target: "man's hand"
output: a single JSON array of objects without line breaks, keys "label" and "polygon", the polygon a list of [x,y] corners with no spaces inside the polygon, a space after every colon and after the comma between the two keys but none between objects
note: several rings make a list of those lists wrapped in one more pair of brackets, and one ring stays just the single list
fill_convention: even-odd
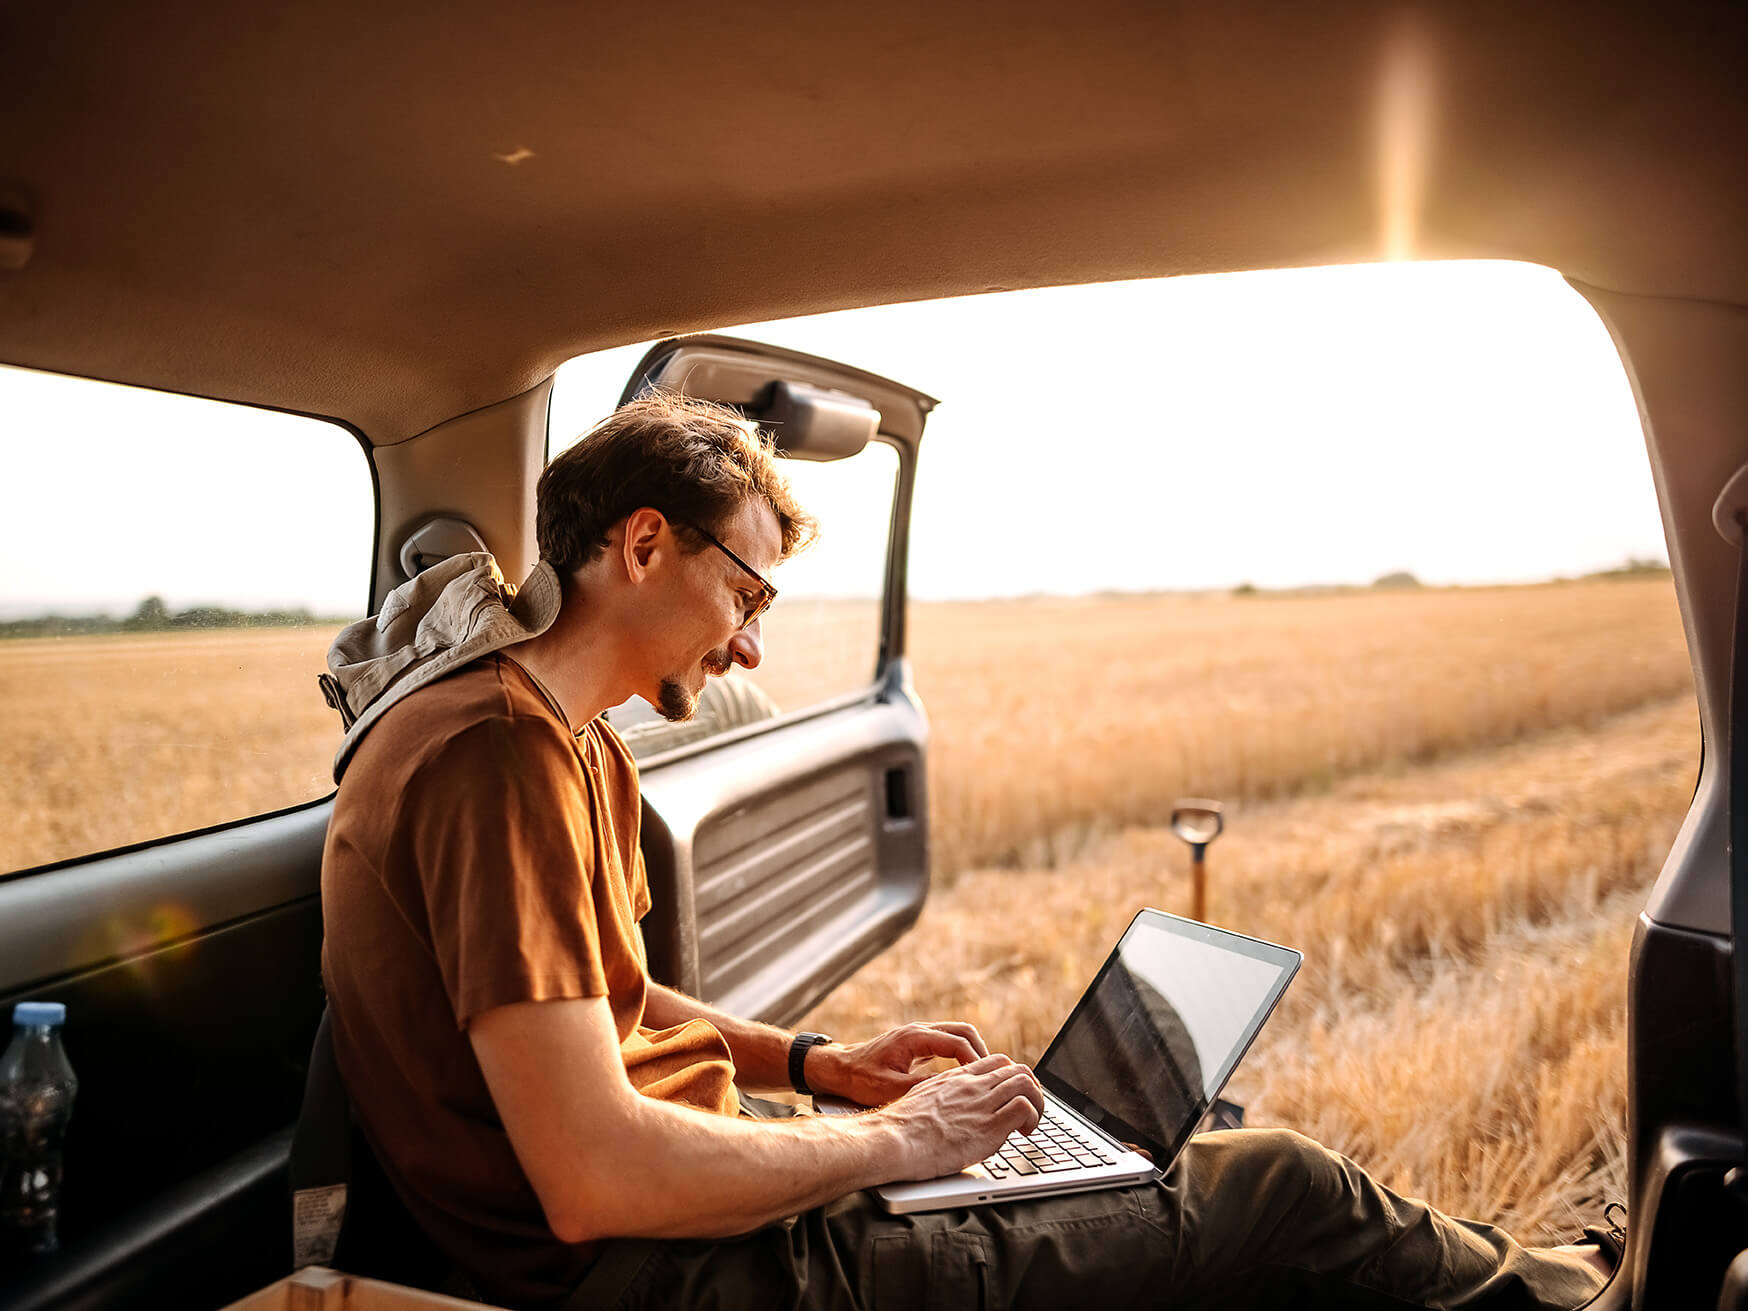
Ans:
[{"label": "man's hand", "polygon": [[807,1053],[804,1069],[808,1086],[818,1092],[835,1094],[867,1106],[880,1106],[896,1100],[935,1074],[926,1064],[931,1058],[944,1057],[965,1066],[990,1055],[987,1047],[974,1025],[958,1022],[913,1022],[886,1032],[866,1042],[815,1047]]},{"label": "man's hand", "polygon": [[1015,1130],[1029,1135],[1037,1126],[1044,1108],[1043,1093],[1030,1069],[999,1053],[922,1080],[913,1090],[878,1114],[897,1125],[903,1147],[900,1180],[922,1180],[953,1173],[987,1157]]}]

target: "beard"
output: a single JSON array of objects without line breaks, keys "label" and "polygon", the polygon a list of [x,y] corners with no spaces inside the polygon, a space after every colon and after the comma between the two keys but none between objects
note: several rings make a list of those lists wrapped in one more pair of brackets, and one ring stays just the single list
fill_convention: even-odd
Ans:
[{"label": "beard", "polygon": [[[698,705],[698,695],[692,693],[679,678],[670,676],[662,679],[655,708],[668,722],[685,722],[695,715]],[[732,666],[732,657],[725,650],[708,654],[701,663],[707,677],[722,677]]]},{"label": "beard", "polygon": [[691,719],[696,712],[698,699],[678,678],[668,677],[661,681],[658,699],[654,708],[668,721],[678,723]]}]

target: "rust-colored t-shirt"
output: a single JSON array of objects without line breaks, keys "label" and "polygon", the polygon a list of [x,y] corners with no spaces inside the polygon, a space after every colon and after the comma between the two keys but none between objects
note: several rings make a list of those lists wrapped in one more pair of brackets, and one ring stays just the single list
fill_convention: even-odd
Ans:
[{"label": "rust-colored t-shirt", "polygon": [[619,736],[599,720],[576,736],[515,660],[497,653],[469,664],[393,706],[363,740],[343,777],[327,836],[322,875],[325,934],[323,961],[336,1057],[361,1127],[405,1203],[429,1234],[495,1299],[529,1303],[563,1295],[582,1277],[594,1247],[562,1244],[552,1233],[500,1121],[465,1031],[471,1019],[495,1007],[518,1002],[605,995],[609,998],[630,1080],[644,1094],[733,1115],[737,1108],[730,1054],[718,1030],[701,1020],[659,1032],[641,1026],[648,973],[638,921],[651,904],[638,842],[640,806],[636,768]]}]

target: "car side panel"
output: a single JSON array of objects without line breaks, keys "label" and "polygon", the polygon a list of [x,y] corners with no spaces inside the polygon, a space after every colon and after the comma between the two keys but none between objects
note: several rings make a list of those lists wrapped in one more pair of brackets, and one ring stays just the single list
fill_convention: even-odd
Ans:
[{"label": "car side panel", "polygon": [[[33,948],[0,966],[0,1007],[31,997],[65,1001],[69,1010],[64,1042],[81,1084],[66,1144],[62,1234],[68,1243],[288,1124],[298,1111],[309,1046],[322,1005],[319,965],[321,918],[316,892],[327,805],[0,884],[0,922],[28,927]],[[51,946],[59,969],[47,969],[36,947]]]},{"label": "car side panel", "polygon": [[923,754],[927,728],[896,663],[892,681],[851,704],[724,742],[709,752],[654,764],[643,772],[644,816],[643,848],[655,903],[677,908],[644,927],[654,976],[735,1013],[779,1023],[791,1022],[914,922],[926,893],[928,861]]},{"label": "car side panel", "polygon": [[1637,1174],[1630,1182],[1636,1306],[1661,1307],[1711,1306],[1715,1303],[1724,1268],[1742,1246],[1743,1207],[1723,1182],[1742,1154],[1732,1049],[1731,954],[1728,938],[1667,926],[1641,915],[1632,953],[1629,1017],[1629,1138]]},{"label": "car side panel", "polygon": [[30,945],[0,961],[0,1006],[33,996],[61,1000],[69,1006],[65,1043],[81,1083],[65,1147],[60,1253],[34,1260],[0,1284],[0,1308],[10,1311],[92,1306],[160,1305],[172,1275],[191,1305],[209,1305],[269,1282],[289,1269],[289,1218],[284,1169],[288,1130],[300,1106],[312,1034],[321,1013],[319,863],[329,805],[322,805],[0,883],[0,915],[12,943]]}]

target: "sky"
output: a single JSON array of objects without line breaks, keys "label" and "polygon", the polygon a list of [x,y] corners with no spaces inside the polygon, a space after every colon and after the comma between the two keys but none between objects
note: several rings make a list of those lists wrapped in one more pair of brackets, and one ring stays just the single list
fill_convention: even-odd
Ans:
[{"label": "sky", "polygon": [[[942,402],[925,429],[913,517],[910,595],[930,599],[1045,593],[1360,583],[1403,569],[1432,584],[1532,581],[1613,567],[1631,556],[1667,558],[1641,429],[1626,373],[1600,319],[1553,270],[1507,262],[1406,263],[1217,275],[1030,291],[853,311],[723,331],[852,363],[928,392]],[[643,347],[579,359],[561,368],[553,406],[553,447],[612,408]],[[834,506],[817,507],[829,533]]]},{"label": "sky", "polygon": [[[941,400],[923,439],[912,525],[910,594],[919,599],[1367,582],[1402,569],[1429,583],[1533,582],[1666,555],[1636,408],[1619,358],[1595,312],[1553,271],[1519,263],[1402,263],[1221,275],[1030,291],[862,310],[721,330],[842,360],[926,391]],[[306,606],[326,615],[362,613],[374,522],[369,471],[352,435],[310,419],[0,368],[0,438],[9,475],[0,493],[0,614],[126,612],[155,592],[171,605]],[[878,535],[891,493],[891,461],[878,451],[853,468],[797,464],[797,489],[826,526],[819,552],[784,565],[775,581],[790,595],[863,594],[880,576],[866,543]],[[554,452],[613,407],[645,343],[580,358],[561,368],[552,406]]]}]

